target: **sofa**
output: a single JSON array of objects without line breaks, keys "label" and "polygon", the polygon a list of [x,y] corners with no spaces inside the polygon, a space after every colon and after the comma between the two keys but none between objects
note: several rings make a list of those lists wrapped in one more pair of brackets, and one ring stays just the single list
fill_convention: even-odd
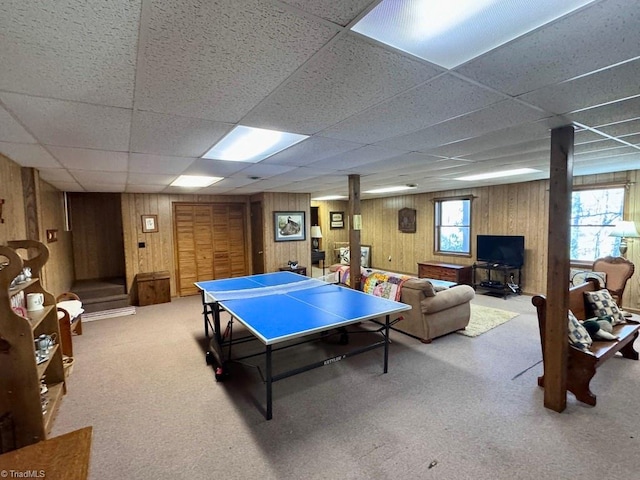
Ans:
[{"label": "sofa", "polygon": [[[464,328],[468,325],[470,317],[470,303],[475,295],[474,289],[467,285],[442,286],[450,282],[438,282],[391,272],[361,268],[361,274],[363,279],[360,286],[361,290],[389,298],[409,305],[413,308],[392,317],[392,321],[399,317],[403,319],[394,324],[393,328],[416,338],[425,343],[430,343],[433,339]],[[330,270],[334,276],[334,280],[343,283],[350,284],[349,267],[344,265],[331,265]]]}]

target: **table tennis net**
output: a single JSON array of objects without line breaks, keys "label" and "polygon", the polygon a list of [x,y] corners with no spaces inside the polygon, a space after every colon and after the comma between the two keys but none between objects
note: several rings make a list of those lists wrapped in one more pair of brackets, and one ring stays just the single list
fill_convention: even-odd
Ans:
[{"label": "table tennis net", "polygon": [[233,300],[259,297],[264,296],[280,294],[286,294],[297,291],[320,287],[328,285],[328,283],[319,278],[311,278],[309,279],[285,284],[270,286],[265,286],[246,289],[223,291],[205,292],[205,302],[210,303],[228,300]]}]

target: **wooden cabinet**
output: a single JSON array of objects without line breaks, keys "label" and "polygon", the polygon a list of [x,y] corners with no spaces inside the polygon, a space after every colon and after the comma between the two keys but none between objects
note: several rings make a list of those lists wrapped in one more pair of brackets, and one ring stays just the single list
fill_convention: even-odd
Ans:
[{"label": "wooden cabinet", "polygon": [[[57,342],[60,336],[55,297],[43,288],[38,277],[49,256],[49,251],[44,244],[32,240],[10,241],[8,246],[0,246],[0,443],[0,451],[8,451],[45,440],[49,434],[62,397],[66,392],[62,354],[62,350]],[[43,359],[37,360],[35,339],[41,335],[47,335],[55,338],[56,342]],[[37,311],[26,311],[27,297],[31,293],[41,294],[44,300],[44,308]],[[33,277],[10,288],[12,281],[22,272],[24,267],[30,267]]]},{"label": "wooden cabinet", "polygon": [[418,274],[419,278],[428,278],[449,281],[472,286],[472,267],[454,264],[434,262],[420,262],[418,265]]},{"label": "wooden cabinet", "polygon": [[137,274],[138,302],[138,306],[143,306],[171,302],[170,285],[170,273],[167,271],[162,271],[158,272],[142,273]]}]

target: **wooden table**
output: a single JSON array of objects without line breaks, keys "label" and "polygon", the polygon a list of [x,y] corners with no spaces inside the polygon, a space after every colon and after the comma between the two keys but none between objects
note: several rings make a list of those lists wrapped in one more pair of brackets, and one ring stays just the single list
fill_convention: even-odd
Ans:
[{"label": "wooden table", "polygon": [[60,436],[51,438],[4,454],[0,455],[0,475],[4,478],[18,478],[26,472],[37,478],[73,480],[84,480],[88,478],[92,431],[92,427],[90,426]]},{"label": "wooden table", "polygon": [[294,269],[288,266],[286,267],[280,267],[279,270],[282,271],[289,271],[300,274],[301,275],[307,275],[307,268],[304,266],[296,266]]},{"label": "wooden table", "polygon": [[461,265],[436,262],[418,262],[418,274],[419,278],[430,278],[458,283],[473,286],[472,281],[472,267]]}]

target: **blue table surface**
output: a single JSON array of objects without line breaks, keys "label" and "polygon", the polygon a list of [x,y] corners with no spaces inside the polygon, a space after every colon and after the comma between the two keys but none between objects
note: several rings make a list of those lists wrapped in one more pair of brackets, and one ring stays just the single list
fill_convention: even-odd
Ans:
[{"label": "blue table surface", "polygon": [[[221,306],[243,324],[257,337],[267,345],[366,320],[411,309],[408,305],[340,286],[312,280],[306,277],[287,271],[195,283],[199,288],[219,302]],[[216,293],[222,294],[236,290],[242,291],[262,287],[272,287],[280,285],[285,287],[284,293],[278,292],[244,298],[226,299],[215,299]],[[313,288],[295,289],[297,281]],[[285,289],[292,286],[293,290]]]}]

